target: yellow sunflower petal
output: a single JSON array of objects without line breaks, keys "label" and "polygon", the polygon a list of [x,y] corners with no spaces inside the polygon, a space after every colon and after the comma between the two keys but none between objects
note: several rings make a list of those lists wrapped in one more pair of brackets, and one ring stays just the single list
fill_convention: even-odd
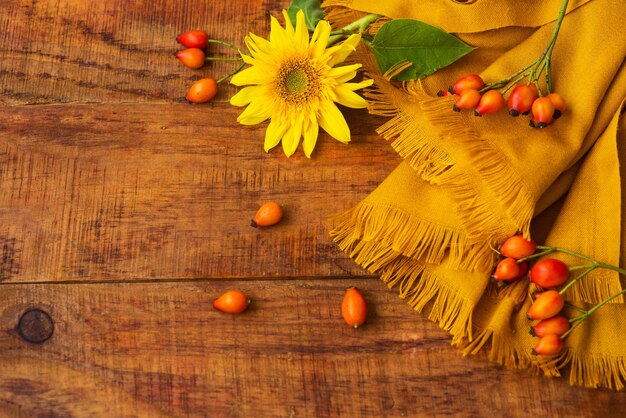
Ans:
[{"label": "yellow sunflower petal", "polygon": [[286,34],[291,35],[295,34],[294,33],[294,28],[288,14],[287,10],[283,9],[282,13],[285,20],[285,30]]},{"label": "yellow sunflower petal", "polygon": [[236,106],[246,106],[254,100],[263,97],[267,97],[266,86],[258,86],[249,86],[242,89],[237,93],[230,98],[230,104]]},{"label": "yellow sunflower petal", "polygon": [[342,86],[338,86],[333,89],[336,96],[336,102],[342,105],[352,108],[363,108],[367,107],[367,101],[360,96],[349,89]]},{"label": "yellow sunflower petal", "polygon": [[283,137],[282,142],[283,150],[286,156],[289,157],[294,154],[299,144],[301,135],[302,134],[303,120],[302,115],[299,115],[298,119],[289,128]]},{"label": "yellow sunflower petal", "polygon": [[264,38],[258,36],[252,33],[249,33],[245,40],[246,45],[250,51],[253,55],[253,56],[261,52],[266,52],[271,50],[271,42]]},{"label": "yellow sunflower petal", "polygon": [[354,64],[350,65],[347,65],[339,67],[332,68],[327,72],[327,76],[336,79],[340,78],[352,72],[353,72],[361,67],[361,64]]},{"label": "yellow sunflower petal", "polygon": [[[354,35],[335,47],[326,48],[331,31],[330,25],[325,21],[319,21],[310,40],[303,11],[298,11],[295,22],[290,20],[287,11],[283,10],[285,24],[283,28],[275,18],[271,18],[271,32],[268,40],[249,33],[245,40],[250,55],[242,54],[244,62],[250,66],[233,77],[230,83],[245,87],[230,99],[234,106],[247,106],[237,119],[241,124],[252,125],[271,119],[265,132],[264,147],[267,151],[281,143],[287,157],[295,154],[302,137],[304,154],[309,158],[315,148],[321,127],[337,140],[346,143],[350,141],[350,131],[345,119],[334,102],[356,108],[366,107],[367,102],[354,91],[372,84],[371,80],[349,83],[357,74],[360,64],[346,65],[336,68],[332,66],[344,61],[360,41],[360,35]],[[298,68],[306,69],[307,75],[318,78],[305,85],[294,84],[297,80],[286,79]]]},{"label": "yellow sunflower petal", "polygon": [[319,132],[319,126],[316,118],[314,114],[311,114],[306,125],[304,129],[303,136],[303,150],[306,155],[309,159],[315,147]]},{"label": "yellow sunflower petal", "polygon": [[335,80],[337,83],[342,84],[343,84],[352,79],[357,75],[357,72],[355,71],[351,71],[339,77],[336,77]]},{"label": "yellow sunflower petal", "polygon": [[328,56],[328,60],[327,62],[329,66],[333,66],[344,61],[356,48],[360,40],[360,34],[353,34],[340,44],[332,48],[327,49],[326,53]]},{"label": "yellow sunflower petal", "polygon": [[268,125],[265,136],[264,146],[264,150],[267,152],[279,144],[281,140],[288,128],[288,124],[284,122],[277,118],[273,118]]},{"label": "yellow sunflower petal", "polygon": [[311,38],[310,47],[311,57],[321,57],[325,51],[331,30],[331,27],[329,23],[323,20],[319,21]]},{"label": "yellow sunflower petal", "polygon": [[328,103],[320,109],[320,115],[319,124],[324,130],[334,138],[341,142],[346,143],[350,141],[350,133],[349,128],[342,114],[336,106],[332,103]]},{"label": "yellow sunflower petal", "polygon": [[283,28],[275,17],[272,16],[270,17],[271,21],[270,38],[270,43],[275,44],[285,42],[287,38],[287,34],[285,29]]},{"label": "yellow sunflower petal", "polygon": [[248,85],[261,84],[265,82],[269,79],[271,79],[267,71],[263,71],[262,66],[253,66],[248,68],[247,68],[236,74],[231,78],[230,83],[237,86],[243,86]]},{"label": "yellow sunflower petal", "polygon": [[251,56],[247,54],[240,51],[240,54],[244,63],[251,65],[255,65],[257,61]]},{"label": "yellow sunflower petal", "polygon": [[242,113],[238,116],[237,121],[244,125],[254,125],[262,122],[268,119],[271,115],[271,106],[268,106],[266,100],[255,100],[250,103]]},{"label": "yellow sunflower petal", "polygon": [[347,88],[353,91],[361,89],[367,87],[371,86],[374,82],[372,79],[365,79],[360,82],[356,83],[343,83],[342,86],[343,87]]},{"label": "yellow sunflower petal", "polygon": [[309,35],[308,30],[305,19],[304,13],[301,8],[296,15],[296,23],[294,37],[294,43],[292,47],[303,51],[307,50],[309,46]]}]

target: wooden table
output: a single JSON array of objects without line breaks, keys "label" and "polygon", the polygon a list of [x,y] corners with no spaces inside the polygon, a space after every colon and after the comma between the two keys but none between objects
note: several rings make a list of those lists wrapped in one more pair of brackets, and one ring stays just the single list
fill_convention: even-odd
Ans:
[{"label": "wooden table", "polygon": [[[351,207],[373,190],[400,160],[373,130],[384,121],[360,111],[346,112],[355,137],[348,147],[322,134],[312,161],[299,152],[288,160],[279,148],[267,154],[262,149],[265,126],[241,127],[235,121],[239,110],[226,103],[235,90],[224,85],[214,103],[193,107],[182,100],[187,87],[201,76],[225,74],[234,64],[222,62],[197,70],[186,69],[174,58],[176,34],[190,28],[206,28],[214,38],[240,44],[247,31],[267,35],[270,16],[289,4],[285,1],[149,1],[0,0],[0,351],[0,415],[11,417],[157,417],[500,416],[620,416],[626,409],[626,394],[568,386],[567,380],[531,376],[525,371],[508,371],[488,361],[485,354],[464,359],[450,344],[449,335],[410,308],[378,280],[355,265],[329,239],[327,217]],[[348,285],[361,288],[372,310],[367,326],[355,331],[341,321],[340,302]],[[250,310],[237,317],[212,310],[211,300],[229,288],[241,288],[254,300]],[[287,216],[279,226],[266,229],[251,229],[249,222],[259,204],[272,199],[283,203]],[[218,48],[212,53],[225,56],[233,52]]]}]

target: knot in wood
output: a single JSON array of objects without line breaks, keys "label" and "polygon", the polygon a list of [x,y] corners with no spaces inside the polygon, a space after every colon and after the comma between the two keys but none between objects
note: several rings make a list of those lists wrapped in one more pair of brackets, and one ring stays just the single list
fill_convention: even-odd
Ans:
[{"label": "knot in wood", "polygon": [[23,313],[19,320],[16,330],[21,338],[30,343],[41,344],[48,340],[53,335],[54,329],[54,322],[48,313],[42,310],[34,308]]}]

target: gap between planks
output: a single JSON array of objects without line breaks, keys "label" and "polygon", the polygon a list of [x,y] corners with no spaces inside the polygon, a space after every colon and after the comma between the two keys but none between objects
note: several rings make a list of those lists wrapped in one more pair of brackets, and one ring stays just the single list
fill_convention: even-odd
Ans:
[{"label": "gap between planks", "polygon": [[181,283],[204,283],[216,281],[227,282],[251,282],[255,281],[264,282],[319,280],[336,280],[340,281],[347,280],[379,280],[378,276],[365,274],[356,276],[304,276],[295,278],[283,277],[250,277],[190,278],[145,279],[133,279],[123,280],[119,279],[107,280],[60,280],[48,281],[44,280],[38,281],[10,282],[0,282],[0,286],[48,285],[91,285],[114,284],[158,284]]}]

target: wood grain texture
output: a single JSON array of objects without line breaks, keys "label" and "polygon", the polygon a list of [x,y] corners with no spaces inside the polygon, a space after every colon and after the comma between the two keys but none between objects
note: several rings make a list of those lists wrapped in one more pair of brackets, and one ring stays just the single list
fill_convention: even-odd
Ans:
[{"label": "wood grain texture", "polygon": [[[290,417],[426,416],[430,417],[529,416],[571,417],[616,416],[616,412],[626,410],[626,397],[619,393],[570,387],[565,380],[531,376],[527,372],[503,370],[481,356],[465,358],[449,345],[449,337],[430,322],[415,314],[377,279],[352,279],[324,280],[210,281],[175,283],[53,285],[0,285],[0,408],[5,404],[27,416],[81,416]],[[21,313],[34,306],[48,311],[55,322],[55,332],[51,339],[40,345],[25,343],[13,331]],[[342,321],[339,306],[346,287],[358,285],[372,308],[367,324],[357,331]],[[235,317],[211,309],[210,302],[222,292],[234,286],[243,290],[254,300],[249,310]]]},{"label": "wood grain texture", "polygon": [[[186,90],[195,80],[210,75],[218,78],[237,67],[234,63],[217,62],[198,70],[190,70],[181,65],[173,54],[182,47],[175,42],[178,34],[190,29],[205,29],[212,38],[228,41],[243,48],[243,38],[249,31],[265,36],[269,31],[269,14],[280,12],[281,8],[288,6],[289,1],[251,0],[223,1],[189,0],[134,1],[118,0],[97,1],[69,0],[34,1],[30,0],[0,0],[0,101],[9,104],[32,103],[102,102],[171,102],[183,100]],[[208,50],[212,56],[233,56],[235,52],[227,48],[219,47]],[[236,90],[225,84],[216,100],[227,100]]]},{"label": "wood grain texture", "polygon": [[[363,111],[349,112],[356,140],[347,147],[322,133],[312,160],[300,153],[288,160],[279,147],[267,155],[262,149],[265,126],[248,128],[235,124],[238,111],[225,103],[211,106],[171,105],[117,105],[61,105],[0,108],[0,223],[0,239],[4,261],[0,270],[0,280],[24,281],[97,280],[125,280],[155,278],[331,276],[363,273],[360,269],[337,249],[328,236],[328,216],[346,210],[378,185],[400,160],[374,132],[378,122]],[[250,220],[260,205],[271,199],[283,204],[286,214],[282,224],[268,228],[251,228]]]},{"label": "wood grain texture", "polygon": [[[299,153],[288,161],[279,150],[262,153],[264,126],[245,128],[234,122],[239,111],[224,103],[235,90],[224,85],[214,104],[196,107],[180,103],[187,87],[197,78],[229,72],[233,64],[217,63],[196,71],[185,68],[174,58],[176,34],[192,28],[208,29],[211,36],[240,45],[247,31],[267,35],[270,14],[278,14],[289,0],[179,1],[0,0],[0,417],[219,417],[460,417],[503,416],[600,417],[623,416],[626,400],[622,393],[570,387],[565,380],[530,376],[526,372],[504,370],[480,356],[463,359],[449,344],[449,337],[422,316],[414,313],[376,278],[368,276],[329,241],[327,216],[353,206],[378,185],[400,160],[373,131],[384,121],[359,111],[346,111],[354,142],[347,147],[322,134],[312,162]],[[371,313],[367,326],[356,332],[341,321],[339,305],[346,286],[358,285],[369,302]],[[239,316],[220,314],[209,303],[227,288],[241,288],[255,300],[250,310]],[[272,229],[252,229],[248,223],[258,205],[269,199],[281,201],[287,211],[285,221]],[[35,308],[43,312],[21,323],[24,313]]]}]

